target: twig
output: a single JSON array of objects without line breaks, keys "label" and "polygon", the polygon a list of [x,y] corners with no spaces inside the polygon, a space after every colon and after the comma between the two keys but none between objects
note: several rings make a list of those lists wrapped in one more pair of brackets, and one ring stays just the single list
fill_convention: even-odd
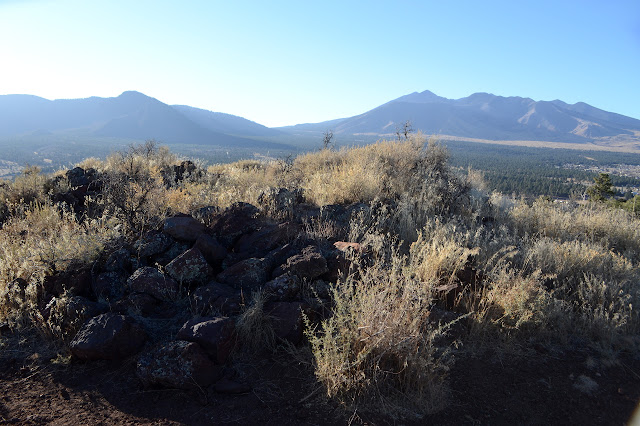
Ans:
[{"label": "twig", "polygon": [[300,404],[304,402],[313,396],[317,393],[323,388],[320,386],[314,390],[308,395],[301,399],[298,403]]}]

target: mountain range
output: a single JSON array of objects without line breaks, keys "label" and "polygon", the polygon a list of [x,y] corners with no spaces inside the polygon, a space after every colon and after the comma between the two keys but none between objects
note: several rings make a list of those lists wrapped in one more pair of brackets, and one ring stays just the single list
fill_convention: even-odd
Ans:
[{"label": "mountain range", "polygon": [[640,120],[596,108],[582,102],[568,104],[560,100],[548,101],[535,101],[529,98],[498,96],[486,93],[477,93],[461,99],[447,99],[428,91],[416,92],[393,100],[357,116],[322,123],[304,124],[287,127],[280,130],[303,132],[316,132],[330,129],[337,135],[374,135],[378,136],[393,135],[398,127],[409,120],[414,130],[420,130],[427,134],[444,135],[454,137],[501,141],[546,141],[580,143],[612,140],[627,140],[633,143],[640,143]]},{"label": "mountain range", "polygon": [[133,140],[155,139],[163,143],[178,144],[210,145],[231,148],[290,148],[289,146],[259,139],[264,136],[278,136],[281,132],[233,115],[218,113],[180,105],[171,106],[138,92],[128,91],[115,98],[98,98],[49,100],[31,95],[8,95],[0,96],[0,138],[5,139],[20,137],[27,137],[31,140],[41,138],[67,136],[80,140],[95,138],[113,138]]},{"label": "mountain range", "polygon": [[488,141],[531,141],[597,144],[603,147],[626,146],[632,151],[640,152],[640,120],[596,108],[585,103],[568,104],[559,100],[549,101],[535,101],[529,98],[498,96],[486,93],[476,93],[460,99],[447,99],[428,91],[416,92],[398,98],[356,116],[328,121],[277,128],[269,128],[241,117],[182,105],[168,105],[136,91],[127,91],[116,97],[50,100],[31,95],[0,95],[0,140],[6,147],[19,141],[49,141],[48,149],[52,149],[55,138],[74,141],[114,139],[140,141],[155,139],[162,143],[200,145],[230,149],[236,148],[292,150],[305,144],[315,144],[325,130],[331,130],[344,144],[366,135],[375,138],[394,136],[398,128],[408,120],[414,129],[429,135],[438,135],[442,137]]}]

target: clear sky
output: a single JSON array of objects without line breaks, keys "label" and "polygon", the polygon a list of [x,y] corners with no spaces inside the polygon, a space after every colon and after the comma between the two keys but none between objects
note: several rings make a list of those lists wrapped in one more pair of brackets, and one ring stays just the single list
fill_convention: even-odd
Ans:
[{"label": "clear sky", "polygon": [[481,92],[545,100],[584,101],[596,107],[640,118],[640,0],[624,0],[394,1],[341,1],[145,0],[0,0],[0,94],[34,94],[48,99],[116,96],[126,90],[137,90],[168,104],[182,104],[238,115],[269,126],[321,121],[356,115],[395,98],[416,91],[430,90],[443,97],[458,98]]}]

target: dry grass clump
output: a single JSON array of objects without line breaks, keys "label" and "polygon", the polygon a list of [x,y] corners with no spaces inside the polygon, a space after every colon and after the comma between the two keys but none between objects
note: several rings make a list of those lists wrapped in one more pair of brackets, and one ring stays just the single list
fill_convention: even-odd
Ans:
[{"label": "dry grass clump", "polygon": [[[5,223],[0,234],[0,283],[5,284],[0,287],[0,321],[8,321],[12,323],[24,323],[27,319],[31,319],[36,312],[37,301],[45,276],[77,266],[91,264],[100,254],[108,241],[120,236],[116,220],[107,217],[85,220],[81,223],[73,214],[60,211],[50,204],[36,204],[24,213],[24,217],[15,217]],[[24,293],[16,297],[15,288],[10,288],[7,284],[17,279],[25,280],[27,287]]]},{"label": "dry grass clump", "polygon": [[46,198],[44,187],[47,177],[41,174],[39,167],[31,166],[24,169],[21,174],[11,182],[0,181],[0,225],[12,216],[21,215],[31,204],[44,202]]},{"label": "dry grass clump", "polygon": [[305,196],[308,200],[319,205],[360,202],[370,202],[377,198],[390,199],[398,199],[403,196],[429,203],[429,207],[434,210],[447,211],[468,189],[467,184],[453,174],[447,165],[447,151],[432,140],[425,148],[425,138],[421,135],[414,135],[405,141],[385,141],[363,147],[333,151],[325,150],[319,153],[308,154],[298,157],[294,163],[294,167],[300,170]]},{"label": "dry grass clump", "polygon": [[521,202],[514,206],[509,212],[508,217],[511,222],[511,226],[520,234],[539,235],[563,241],[572,241],[576,240],[599,244],[605,248],[613,250],[637,261],[640,260],[640,229],[637,218],[632,214],[621,209],[613,209],[593,202],[587,206],[573,205],[556,205],[545,200],[539,199],[531,205]]},{"label": "dry grass clump", "polygon": [[359,279],[352,276],[345,281],[332,287],[334,305],[332,316],[321,323],[317,330],[310,330],[308,334],[315,360],[317,377],[325,386],[329,397],[337,397],[347,404],[400,417],[417,417],[440,410],[446,403],[448,396],[446,377],[451,360],[448,348],[438,346],[437,340],[444,332],[443,328],[429,320],[429,313],[432,300],[432,287],[428,284],[405,277],[402,259],[395,257],[391,266],[377,263],[373,266],[359,270]]},{"label": "dry grass clump", "polygon": [[257,291],[251,294],[251,299],[242,311],[236,322],[236,328],[237,342],[244,351],[251,354],[255,354],[264,351],[271,351],[275,349],[277,345],[277,338],[269,317],[265,311],[265,305],[267,298],[264,292]]}]

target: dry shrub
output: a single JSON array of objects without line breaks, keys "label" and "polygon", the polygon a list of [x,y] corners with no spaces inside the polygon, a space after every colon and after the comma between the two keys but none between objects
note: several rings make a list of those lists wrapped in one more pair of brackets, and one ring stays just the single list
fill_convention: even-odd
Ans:
[{"label": "dry shrub", "polygon": [[575,283],[580,281],[585,274],[601,277],[608,280],[622,281],[640,278],[636,269],[630,260],[597,244],[575,240],[560,242],[547,238],[541,238],[530,245],[527,249],[527,263],[535,269],[541,269],[543,273],[553,276],[558,287],[563,286],[573,287]]},{"label": "dry shrub", "polygon": [[403,274],[402,260],[395,256],[393,265],[384,266],[379,264],[360,270],[358,280],[352,276],[345,281],[332,287],[334,306],[332,316],[322,322],[317,330],[308,331],[316,366],[316,376],[325,385],[328,396],[338,398],[349,405],[362,406],[366,409],[398,417],[419,417],[439,410],[446,404],[448,393],[446,378],[451,359],[448,350],[438,347],[435,342],[443,333],[443,329],[429,321],[429,309],[432,299],[430,285],[409,279]]},{"label": "dry shrub", "polygon": [[428,282],[452,283],[455,279],[456,273],[464,268],[469,262],[471,257],[478,253],[478,248],[468,249],[464,244],[465,236],[457,233],[455,227],[437,226],[439,221],[435,220],[436,227],[426,227],[419,234],[418,239],[410,246],[410,255],[412,271],[418,279]]},{"label": "dry shrub", "polygon": [[471,340],[481,344],[494,343],[495,338],[510,344],[523,344],[529,339],[547,339],[552,338],[556,343],[566,341],[571,322],[571,309],[565,302],[552,298],[541,283],[541,274],[538,272],[528,275],[509,267],[506,263],[501,263],[498,267],[491,271],[481,297],[477,299],[475,306],[469,307],[473,313],[472,317],[473,321],[470,336]]},{"label": "dry shrub", "polygon": [[[34,315],[44,276],[69,269],[75,266],[91,264],[99,255],[108,241],[117,237],[119,233],[115,220],[104,217],[79,222],[73,214],[60,211],[50,204],[36,204],[26,211],[23,218],[14,217],[5,224],[0,235],[0,298],[4,301],[0,309],[0,321],[23,322]],[[29,284],[23,301],[12,301],[7,284],[18,278],[23,279]],[[9,306],[14,302],[19,303],[20,308]]]},{"label": "dry shrub", "polygon": [[572,205],[559,206],[541,199],[535,202],[530,206],[522,202],[517,204],[510,210],[509,215],[512,227],[520,234],[540,235],[562,241],[571,241],[576,240],[599,244],[605,248],[614,250],[636,261],[640,260],[640,229],[637,218],[625,210],[608,208],[594,203],[588,206]]},{"label": "dry shrub", "polygon": [[425,138],[418,133],[405,141],[385,141],[363,147],[344,149],[337,151],[324,150],[320,152],[299,156],[293,164],[300,172],[302,185],[307,200],[322,205],[339,203],[370,202],[377,198],[390,199],[399,199],[403,194],[406,198],[422,204],[422,209],[434,212],[446,212],[469,190],[467,184],[451,172],[447,164],[448,155],[445,149],[431,140],[425,148]]},{"label": "dry shrub", "polygon": [[246,202],[254,205],[258,205],[258,199],[261,194],[271,188],[276,186],[276,182],[273,175],[269,170],[273,163],[265,163],[251,160],[246,160],[226,165],[220,165],[209,167],[208,174],[219,176],[211,184],[209,196],[212,205],[225,208],[237,202]]},{"label": "dry shrub", "polygon": [[138,234],[157,226],[169,212],[166,200],[167,194],[162,174],[167,171],[178,159],[165,147],[157,147],[154,141],[149,141],[142,145],[133,145],[124,151],[118,151],[107,158],[102,175],[104,184],[103,199],[106,208],[114,208],[112,214],[122,221],[130,232]]},{"label": "dry shrub", "polygon": [[608,281],[596,276],[585,274],[576,289],[574,298],[577,309],[577,322],[585,335],[593,342],[599,345],[599,349],[608,350],[612,349],[635,350],[639,347],[640,318],[638,312],[633,308],[640,303],[640,293],[637,287],[637,282],[620,284],[622,283],[614,281]]}]

